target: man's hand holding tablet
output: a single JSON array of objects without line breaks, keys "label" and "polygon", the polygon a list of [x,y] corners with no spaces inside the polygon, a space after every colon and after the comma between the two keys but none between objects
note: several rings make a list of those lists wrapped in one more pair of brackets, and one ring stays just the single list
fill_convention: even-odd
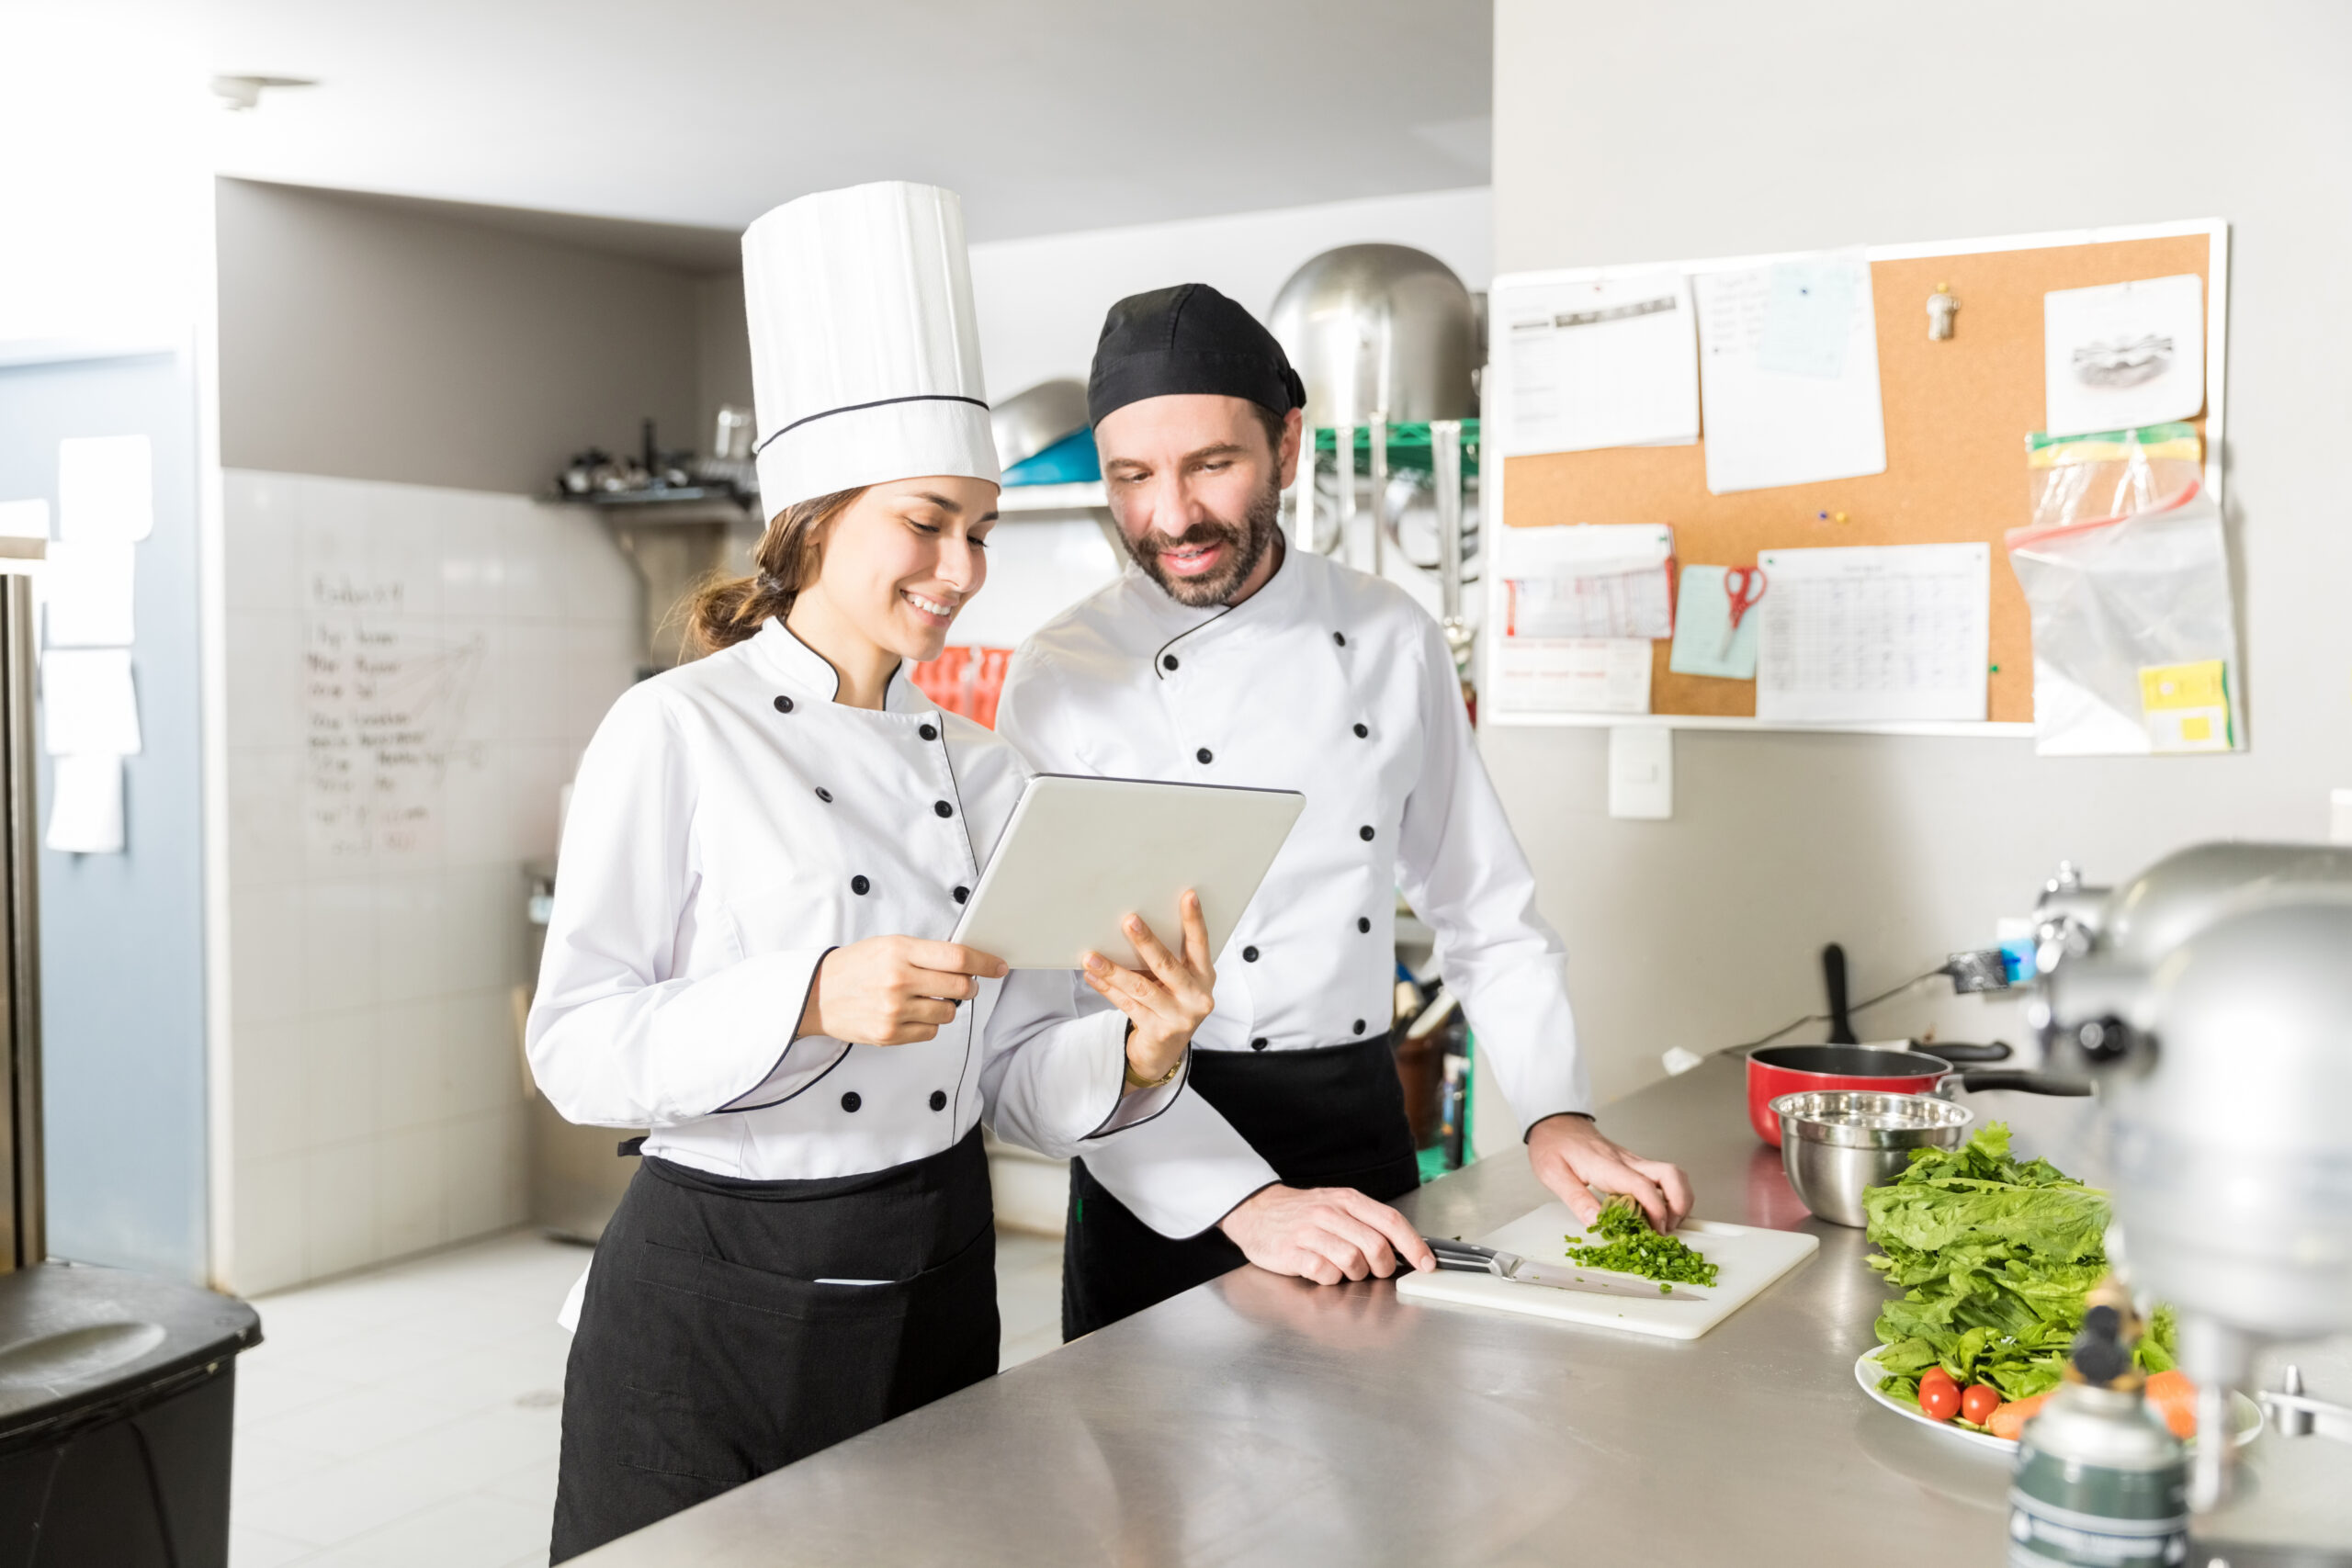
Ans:
[{"label": "man's hand holding tablet", "polygon": [[1130,1024],[1126,1048],[1130,1088],[1144,1088],[1164,1082],[1175,1073],[1194,1032],[1214,1010],[1215,968],[1209,950],[1206,926],[1197,893],[1188,888],[1180,898],[1182,953],[1172,953],[1139,916],[1130,913],[1123,922],[1124,932],[1148,967],[1148,973],[1128,969],[1092,951],[1084,955],[1082,976],[1088,985],[1127,1015]]}]

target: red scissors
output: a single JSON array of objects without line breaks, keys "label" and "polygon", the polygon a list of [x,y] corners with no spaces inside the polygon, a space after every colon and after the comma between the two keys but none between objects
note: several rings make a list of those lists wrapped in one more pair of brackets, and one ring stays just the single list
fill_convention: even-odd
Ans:
[{"label": "red scissors", "polygon": [[1767,584],[1765,574],[1759,567],[1725,568],[1723,580],[1724,592],[1729,603],[1727,626],[1719,659],[1728,657],[1741,623],[1747,614],[1765,594]]}]

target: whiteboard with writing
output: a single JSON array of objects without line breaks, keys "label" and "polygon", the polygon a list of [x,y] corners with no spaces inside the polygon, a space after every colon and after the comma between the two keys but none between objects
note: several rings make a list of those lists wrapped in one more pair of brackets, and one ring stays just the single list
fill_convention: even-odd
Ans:
[{"label": "whiteboard with writing", "polygon": [[305,626],[306,827],[312,859],[329,861],[432,851],[439,847],[438,799],[451,761],[479,765],[485,743],[459,739],[461,726],[483,671],[488,638],[482,632],[456,633],[403,615],[402,584],[337,573],[314,576]]}]

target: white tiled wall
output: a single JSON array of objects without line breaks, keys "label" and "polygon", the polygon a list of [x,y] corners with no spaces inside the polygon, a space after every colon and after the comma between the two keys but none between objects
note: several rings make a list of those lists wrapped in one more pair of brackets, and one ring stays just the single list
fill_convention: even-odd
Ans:
[{"label": "white tiled wall", "polygon": [[512,1008],[524,976],[524,862],[554,854],[559,793],[605,709],[631,680],[637,598],[631,571],[595,517],[510,496],[232,469],[225,477],[231,997],[230,1233],[221,1245],[223,1282],[246,1294],[277,1288],[515,1224],[525,1217],[525,1092]]}]

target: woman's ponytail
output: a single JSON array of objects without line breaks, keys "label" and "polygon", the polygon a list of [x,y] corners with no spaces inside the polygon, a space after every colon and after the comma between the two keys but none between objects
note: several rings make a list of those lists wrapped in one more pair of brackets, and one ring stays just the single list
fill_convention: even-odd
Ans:
[{"label": "woman's ponytail", "polygon": [[747,576],[715,576],[700,585],[686,604],[684,651],[689,659],[702,657],[752,637],[769,617],[786,615],[799,592],[816,578],[821,559],[823,528],[865,493],[865,486],[791,503],[773,517],[752,556],[758,570]]}]

